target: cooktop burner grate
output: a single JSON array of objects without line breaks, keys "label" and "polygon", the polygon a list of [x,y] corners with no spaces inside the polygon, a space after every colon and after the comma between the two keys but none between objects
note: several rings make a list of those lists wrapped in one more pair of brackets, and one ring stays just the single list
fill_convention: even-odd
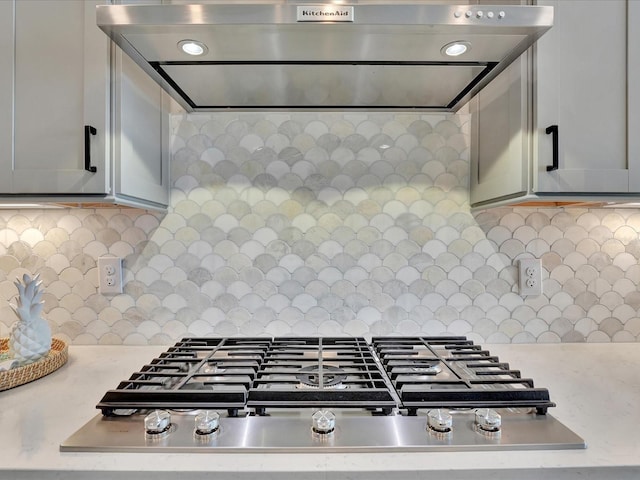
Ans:
[{"label": "cooktop burner grate", "polygon": [[280,337],[274,340],[261,365],[249,393],[247,406],[255,408],[257,413],[263,414],[268,407],[292,408],[307,407],[333,407],[382,409],[383,413],[389,412],[398,405],[386,376],[364,338],[333,337],[317,338]]},{"label": "cooktop burner grate", "polygon": [[535,388],[532,382],[465,337],[375,337],[369,342],[360,337],[186,338],[182,340],[105,394],[98,406],[103,411],[62,444],[61,451],[192,452],[351,452],[477,450],[585,448],[584,441],[546,411],[552,404],[546,389]]},{"label": "cooktop burner grate", "polygon": [[258,415],[265,415],[270,408],[361,408],[370,410],[374,414],[388,415],[395,409],[404,409],[409,415],[415,415],[419,409],[447,408],[451,409],[520,407],[535,408],[538,413],[545,413],[548,407],[554,406],[546,389],[535,387],[531,379],[522,378],[519,372],[464,337],[450,336],[446,337],[374,337],[370,345],[364,338],[339,337],[215,338],[193,337],[185,338],[143,367],[115,389],[107,391],[97,406],[106,415],[127,415],[136,410],[153,409],[226,409],[232,417],[241,409],[248,409]]},{"label": "cooktop burner grate", "polygon": [[401,404],[413,415],[420,408],[466,408],[535,407],[540,414],[556,404],[550,402],[548,389],[535,388],[532,379],[522,378],[519,371],[510,369],[509,364],[500,362],[496,357],[464,337],[374,337],[372,341],[373,347],[400,397]]},{"label": "cooktop burner grate", "polygon": [[125,413],[129,409],[167,408],[172,409],[228,409],[232,412],[245,407],[249,389],[263,360],[271,342],[269,338],[193,338],[185,338],[135,373],[126,381],[120,383],[116,389],[107,391],[97,406],[106,415]]}]

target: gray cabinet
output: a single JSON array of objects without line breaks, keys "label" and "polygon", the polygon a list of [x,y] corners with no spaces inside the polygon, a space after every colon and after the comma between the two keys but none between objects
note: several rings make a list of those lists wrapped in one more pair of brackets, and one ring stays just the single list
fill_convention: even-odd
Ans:
[{"label": "gray cabinet", "polygon": [[168,145],[169,133],[169,97],[142,69],[118,48],[114,46],[112,67],[114,72],[113,105],[113,139],[112,146],[114,153],[115,183],[114,187],[120,199],[142,199],[149,204],[156,204],[162,207],[168,205],[169,173],[169,149]]},{"label": "gray cabinet", "polygon": [[628,60],[627,85],[627,121],[628,149],[627,153],[629,161],[634,167],[631,172],[630,179],[630,184],[635,192],[640,190],[637,186],[640,185],[640,109],[640,91],[638,87],[640,84],[640,2],[634,0],[629,2],[628,9],[627,56]]},{"label": "gray cabinet", "polygon": [[531,177],[529,166],[531,155],[529,142],[531,125],[531,117],[529,108],[530,98],[530,90],[527,84],[531,68],[530,52],[526,52],[487,86],[470,103],[472,117],[471,124],[470,201],[472,207],[494,202],[507,201],[527,195]]},{"label": "gray cabinet", "polygon": [[11,175],[4,174],[11,165],[13,153],[13,90],[14,40],[13,23],[14,5],[10,2],[0,2],[0,171],[0,191],[8,191],[11,187]]},{"label": "gray cabinet", "polygon": [[[472,147],[471,204],[476,207],[525,203],[536,201],[564,203],[626,199],[640,191],[640,162],[637,134],[640,106],[637,94],[632,87],[638,79],[640,64],[639,38],[640,2],[624,0],[601,2],[578,0],[570,2],[545,0],[537,3],[554,6],[554,27],[541,38],[532,50],[479,95],[472,105],[472,125],[474,138]],[[556,167],[553,146],[556,127],[557,133]]]},{"label": "gray cabinet", "polygon": [[[104,193],[109,171],[105,168],[107,158],[109,79],[109,44],[89,22],[93,6],[91,2],[34,0],[18,0],[15,4],[15,65],[14,156],[12,168],[12,194]],[[96,129],[96,135],[90,135],[90,151],[95,173],[84,170],[84,128],[86,124]]]},{"label": "gray cabinet", "polygon": [[0,35],[1,42],[12,42],[14,48],[2,49],[2,57],[15,54],[10,63],[12,75],[0,73],[0,85],[13,82],[12,116],[3,115],[2,123],[7,122],[12,135],[11,152],[0,157],[0,167],[3,171],[0,194],[3,200],[60,201],[64,203],[111,203],[158,209],[165,208],[168,202],[167,114],[164,109],[161,90],[139,74],[137,65],[122,61],[121,56],[104,33],[95,25],[95,6],[104,2],[93,0],[18,0],[14,2],[0,2],[0,9],[12,9],[10,20],[15,17],[13,35],[7,38],[4,29]]}]

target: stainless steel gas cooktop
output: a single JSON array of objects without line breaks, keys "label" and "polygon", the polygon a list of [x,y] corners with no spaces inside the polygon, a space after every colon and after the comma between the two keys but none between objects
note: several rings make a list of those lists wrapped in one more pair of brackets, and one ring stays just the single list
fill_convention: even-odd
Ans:
[{"label": "stainless steel gas cooktop", "polygon": [[105,394],[97,406],[102,412],[60,445],[61,451],[149,452],[302,452],[545,449],[585,448],[586,442],[546,412],[553,405],[547,389],[534,387],[533,381],[464,337],[445,337],[374,337],[370,343],[363,338],[338,337],[216,338],[185,338]]}]

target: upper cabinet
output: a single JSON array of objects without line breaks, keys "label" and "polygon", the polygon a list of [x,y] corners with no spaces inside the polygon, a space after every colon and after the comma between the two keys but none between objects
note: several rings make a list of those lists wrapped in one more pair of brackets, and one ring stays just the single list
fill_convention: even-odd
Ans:
[{"label": "upper cabinet", "polygon": [[0,168],[2,172],[0,176],[0,191],[7,191],[11,185],[11,176],[4,174],[12,159],[13,117],[13,88],[14,82],[13,75],[14,53],[13,16],[13,4],[9,2],[0,2]]},{"label": "upper cabinet", "polygon": [[112,120],[113,138],[115,191],[121,203],[127,200],[133,205],[137,201],[143,201],[149,206],[167,207],[169,199],[169,108],[170,99],[167,94],[132,60],[114,45],[112,66],[114,82],[112,93]]},{"label": "upper cabinet", "polygon": [[554,6],[554,27],[542,37],[532,49],[480,94],[472,104],[472,126],[471,205],[477,207],[505,204],[523,204],[533,201],[570,203],[620,197],[640,192],[640,161],[638,136],[632,133],[639,131],[640,101],[633,87],[640,78],[640,1],[612,0],[606,2],[547,0],[537,3]]},{"label": "upper cabinet", "polygon": [[[40,193],[82,193],[95,194],[104,193],[107,178],[106,159],[108,155],[109,59],[109,45],[107,39],[100,37],[100,31],[89,23],[92,5],[75,0],[56,2],[46,0],[20,1],[15,2],[15,64],[14,157],[11,167],[13,182],[11,193],[27,194]],[[87,140],[91,166],[97,170],[92,172],[85,168],[85,125],[95,130],[96,134],[89,134]]]},{"label": "upper cabinet", "polygon": [[160,210],[168,204],[167,114],[163,107],[164,98],[159,87],[141,74],[137,65],[125,61],[104,33],[96,26],[95,8],[101,1],[58,0],[0,2],[0,39],[2,64],[8,66],[0,71],[0,105],[10,101],[10,109],[0,108],[2,141],[0,195],[4,199],[57,200],[76,203],[105,202]]}]

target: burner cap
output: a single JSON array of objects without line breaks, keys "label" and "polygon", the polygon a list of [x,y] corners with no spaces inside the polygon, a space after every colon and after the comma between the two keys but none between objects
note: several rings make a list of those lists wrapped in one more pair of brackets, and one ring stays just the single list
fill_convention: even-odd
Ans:
[{"label": "burner cap", "polygon": [[[322,387],[336,387],[340,385],[342,381],[346,379],[346,375],[343,369],[330,365],[322,365]],[[312,366],[302,367],[296,377],[303,385],[315,388],[320,388],[320,365],[310,365]]]},{"label": "burner cap", "polygon": [[411,371],[417,373],[430,374],[434,375],[440,373],[442,370],[439,360],[434,360],[436,361],[428,363],[426,362],[415,362],[415,366],[411,366]]}]

